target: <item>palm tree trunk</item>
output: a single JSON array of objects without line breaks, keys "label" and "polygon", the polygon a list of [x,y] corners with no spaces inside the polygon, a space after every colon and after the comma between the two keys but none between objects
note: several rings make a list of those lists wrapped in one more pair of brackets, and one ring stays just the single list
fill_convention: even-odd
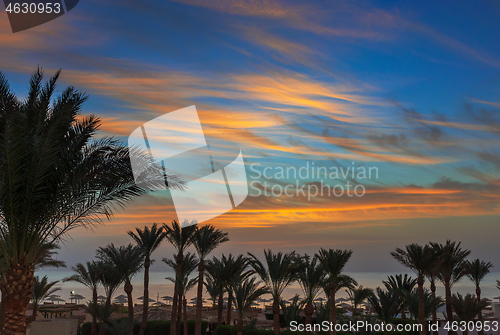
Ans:
[{"label": "palm tree trunk", "polygon": [[204,281],[203,277],[204,273],[204,260],[200,260],[199,266],[198,267],[199,271],[197,297],[196,309],[195,324],[195,335],[201,335],[201,327],[202,311],[203,305],[202,306],[203,285],[203,281]]},{"label": "palm tree trunk", "polygon": [[[124,286],[124,291],[126,292],[128,301],[128,315],[129,321],[132,325],[134,321],[134,312],[133,299],[132,294],[133,288],[132,284],[128,281],[127,280]],[[133,335],[133,326],[130,331],[130,335]]]},{"label": "palm tree trunk", "polygon": [[175,275],[176,280],[174,284],[174,294],[172,304],[171,321],[170,330],[170,334],[173,335],[177,335],[177,324],[176,319],[177,321],[177,316],[178,304],[183,302],[179,302],[179,296],[177,280],[180,277],[182,268],[183,254],[182,252],[179,252],[177,256],[177,260],[176,277]]},{"label": "palm tree trunk", "polygon": [[25,316],[27,308],[33,292],[34,270],[29,267],[25,266],[21,263],[12,265],[10,269],[5,273],[4,278],[0,284],[1,291],[6,294],[1,297],[5,302],[6,314],[4,328],[2,332],[3,335],[22,335],[26,334],[26,329]]},{"label": "palm tree trunk", "polygon": [[[92,327],[90,331],[90,334],[93,335],[97,335],[98,331],[97,326],[97,314],[94,310],[94,313],[92,313]],[[97,306],[97,289],[93,289],[92,292],[92,303],[94,307]]]},{"label": "palm tree trunk", "polygon": [[279,315],[280,317],[280,312],[279,297],[274,297],[273,300],[273,319],[274,323],[273,327],[274,333],[275,335],[279,335],[281,327],[280,326],[280,320]]},{"label": "palm tree trunk", "polygon": [[175,327],[177,315],[177,307],[179,302],[178,300],[177,285],[178,284],[174,283],[174,291],[172,303],[171,319],[170,330],[170,334],[171,334],[175,335],[176,327]]},{"label": "palm tree trunk", "polygon": [[329,315],[329,319],[330,323],[334,326],[330,329],[330,335],[336,335],[336,331],[335,327],[336,323],[336,308],[335,304],[336,286],[335,282],[332,281],[330,285],[330,304]]},{"label": "palm tree trunk", "polygon": [[417,285],[419,308],[419,322],[421,326],[420,335],[425,335],[426,333],[425,311],[424,298],[424,278],[423,276],[419,276],[417,280]]},{"label": "palm tree trunk", "polygon": [[149,303],[149,270],[151,262],[150,259],[149,255],[146,255],[145,261],[144,264],[144,291],[143,298],[144,296],[143,305],[143,311],[140,329],[139,331],[139,335],[144,335],[146,329],[148,317]]},{"label": "palm tree trunk", "polygon": [[33,305],[32,318],[32,322],[35,321],[36,321],[37,317],[38,307],[38,303],[36,302],[35,301]]},{"label": "palm tree trunk", "polygon": [[[433,279],[431,279],[430,288],[431,292],[431,296],[433,300],[436,298],[436,289],[435,280]],[[433,308],[432,313],[432,322],[433,324],[437,324],[437,308]],[[437,333],[439,332],[435,331],[435,335],[439,334]]]},{"label": "palm tree trunk", "polygon": [[[105,306],[105,311],[110,311],[111,307],[111,295],[108,295],[109,294],[108,292],[106,299]],[[101,320],[103,323],[107,323],[109,320],[110,316],[111,315],[106,312],[103,316],[103,319]],[[101,331],[100,329],[100,333],[104,333],[105,332],[103,328]]]},{"label": "palm tree trunk", "polygon": [[180,335],[181,333],[181,322],[183,314],[183,304],[185,297],[183,294],[180,294],[179,297],[178,307],[177,316],[176,327],[177,335]]},{"label": "palm tree trunk", "polygon": [[3,330],[5,322],[6,309],[5,304],[5,300],[3,297],[5,297],[5,293],[2,291],[2,299],[0,303],[0,334],[2,330]]},{"label": "palm tree trunk", "polygon": [[185,297],[183,299],[183,307],[184,311],[183,316],[183,335],[188,335],[188,330],[187,307],[187,301]]},{"label": "palm tree trunk", "polygon": [[[91,335],[96,335],[98,334],[97,319],[97,314],[95,311],[92,316],[92,320]],[[96,289],[94,289],[93,292],[93,298],[92,300],[93,306],[96,306],[98,298],[98,294]]]},{"label": "palm tree trunk", "polygon": [[239,316],[238,320],[237,331],[237,335],[243,335],[243,320],[241,316]]},{"label": "palm tree trunk", "polygon": [[227,308],[228,308],[226,321],[227,323],[227,325],[229,325],[231,324],[231,320],[232,304],[232,291],[231,293],[228,289],[228,299]]},{"label": "palm tree trunk", "polygon": [[[476,294],[478,302],[480,302],[481,298],[481,290],[478,284],[476,287]],[[481,310],[478,314],[478,319],[481,323],[482,325],[482,312]],[[478,333],[478,335],[484,335],[484,331],[482,326],[481,329]]]},{"label": "palm tree trunk", "polygon": [[[451,295],[452,297],[451,291],[450,282],[451,281],[447,280],[444,282],[445,290],[446,307],[447,319],[449,322],[453,321],[453,312],[451,300]],[[448,332],[449,335],[454,334],[450,327],[450,329]]]},{"label": "palm tree trunk", "polygon": [[305,317],[305,324],[308,325],[312,325],[312,316],[314,312],[314,307],[312,303],[310,302],[308,302],[305,307],[304,309]]},{"label": "palm tree trunk", "polygon": [[217,325],[221,325],[222,324],[223,312],[223,291],[222,289],[219,295],[218,302],[218,312],[217,321]]}]

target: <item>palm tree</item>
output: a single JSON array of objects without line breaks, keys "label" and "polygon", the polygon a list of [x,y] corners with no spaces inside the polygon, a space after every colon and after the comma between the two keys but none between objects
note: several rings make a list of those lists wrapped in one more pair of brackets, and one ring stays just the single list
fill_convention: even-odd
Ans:
[{"label": "palm tree", "polygon": [[408,293],[411,293],[417,283],[417,279],[412,278],[406,274],[399,274],[395,276],[388,276],[388,280],[382,282],[387,289],[392,289],[397,291],[400,295],[401,301],[400,308],[401,318],[403,321],[406,320],[405,311],[406,306],[405,303],[405,299]]},{"label": "palm tree", "polygon": [[206,268],[207,270],[207,283],[211,282],[218,295],[218,299],[217,306],[218,310],[217,317],[217,324],[220,325],[222,324],[223,304],[223,296],[225,291],[226,283],[225,273],[225,269],[223,261],[214,256],[212,260],[208,260]]},{"label": "palm tree", "polygon": [[206,266],[207,274],[205,277],[204,285],[207,292],[210,296],[210,300],[212,301],[212,308],[215,309],[218,299],[220,291],[220,290],[217,284],[217,280],[213,277],[210,271],[207,262],[207,268]]},{"label": "palm tree", "polygon": [[124,285],[124,290],[127,295],[128,301],[128,315],[130,323],[133,323],[134,319],[134,310],[132,294],[133,288],[131,281],[132,277],[138,273],[142,267],[143,261],[143,252],[140,247],[129,244],[125,246],[115,247],[113,243],[105,247],[100,247],[97,251],[96,257],[101,260],[109,263],[113,265],[116,271],[117,271],[121,274]]},{"label": "palm tree", "polygon": [[[353,278],[345,274],[340,274],[335,280],[335,295],[342,289],[350,290],[354,290],[359,283]],[[328,296],[328,301],[325,305],[325,307],[328,311],[328,322],[330,315],[330,305],[335,307],[335,303],[331,304],[329,303],[330,293],[330,289],[331,285],[327,278],[323,281],[322,288],[324,293],[327,298]]]},{"label": "palm tree", "polygon": [[[487,299],[477,299],[477,297],[471,294],[466,294],[465,298],[461,294],[457,293],[457,294],[452,295],[451,302],[453,309],[460,321],[465,321],[468,325],[468,322],[475,320],[478,315],[481,314],[484,309],[490,305]],[[465,330],[463,331],[463,335],[468,335],[468,327],[465,327]]]},{"label": "palm tree", "polygon": [[256,281],[256,278],[253,277],[240,280],[235,282],[233,288],[234,300],[235,306],[238,316],[237,335],[243,335],[243,321],[245,313],[251,306],[257,298],[264,294],[269,293],[268,289],[265,287],[260,287],[260,282]]},{"label": "palm tree", "polygon": [[419,301],[419,322],[421,326],[420,333],[421,335],[425,335],[426,331],[424,284],[426,275],[433,264],[434,257],[433,256],[433,249],[428,245],[423,246],[416,244],[411,244],[406,246],[404,250],[399,248],[390,253],[395,259],[405,266],[414,271],[417,276],[417,286]]},{"label": "palm tree", "polygon": [[[93,261],[91,262],[87,262],[85,265],[80,263],[76,264],[72,269],[75,273],[75,274],[62,280],[65,282],[68,281],[72,281],[77,282],[84,285],[89,288],[92,292],[92,296],[91,305],[97,306],[98,301],[98,289],[101,284],[100,278],[103,270],[103,266],[102,262],[97,262]],[[97,315],[95,312],[92,316],[92,322],[91,335],[97,335],[98,330],[97,325]]]},{"label": "palm tree", "polygon": [[250,260],[242,255],[234,258],[230,253],[229,256],[222,255],[221,259],[223,270],[222,280],[225,286],[224,287],[228,294],[227,311],[227,315],[226,322],[229,326],[231,322],[232,307],[233,293],[233,289],[234,285],[238,280],[242,280],[249,277],[253,272],[253,270],[246,270]]},{"label": "palm tree", "polygon": [[306,254],[298,260],[301,264],[302,271],[299,272],[297,279],[304,293],[305,297],[304,299],[305,303],[304,314],[305,312],[305,324],[312,324],[312,316],[314,312],[314,301],[318,296],[322,288],[325,277],[325,273],[322,268],[321,264],[316,256],[312,257]]},{"label": "palm tree", "polygon": [[[351,250],[330,249],[328,250],[321,248],[318,254],[318,257],[324,269],[328,276],[326,280],[329,286],[329,290],[328,295],[330,302],[329,322],[336,325],[336,318],[335,297],[337,290],[338,278],[341,274],[346,264],[350,258],[352,254]],[[336,331],[335,327],[332,328],[334,329],[330,329],[330,334],[335,335]]]},{"label": "palm tree", "polygon": [[107,323],[113,311],[113,307],[111,303],[112,297],[124,280],[124,277],[112,262],[101,262],[101,269],[99,279],[104,289],[106,298],[104,305],[97,304],[93,304],[90,306],[94,313],[98,313],[98,317],[101,322]]},{"label": "palm tree", "polygon": [[139,332],[139,335],[144,335],[146,329],[149,307],[149,270],[153,260],[151,260],[152,253],[157,249],[165,237],[164,227],[158,227],[156,223],[150,228],[145,226],[143,230],[136,228],[136,232],[130,231],[128,233],[136,243],[138,247],[142,250],[144,258],[144,277],[143,310],[141,324]]},{"label": "palm tree", "polygon": [[[354,290],[358,284],[358,282],[353,278],[347,275],[343,274],[342,274],[337,277],[337,278],[335,282],[335,294],[339,292],[342,289],[350,290]],[[323,291],[325,295],[325,296],[329,297],[330,291],[330,284],[328,280],[325,280],[322,285]]]},{"label": "palm tree", "polygon": [[[466,273],[470,280],[474,283],[476,290],[476,296],[478,301],[482,300],[481,299],[481,292],[480,283],[489,272],[490,274],[490,270],[493,266],[492,263],[483,261],[479,259],[476,259],[472,261],[466,261],[465,265],[466,269]],[[478,315],[478,320],[482,322],[482,311]],[[478,335],[483,335],[485,331],[481,328]]]},{"label": "palm tree", "polygon": [[42,246],[39,250],[39,256],[35,257],[36,259],[35,271],[46,267],[56,267],[54,268],[66,267],[66,262],[55,259],[61,246],[53,243],[49,243]]},{"label": "palm tree", "polygon": [[266,288],[271,294],[273,298],[273,311],[274,327],[273,327],[275,335],[279,335],[280,331],[280,320],[279,322],[280,304],[281,296],[286,287],[296,280],[298,275],[297,258],[295,252],[287,253],[283,254],[282,252],[274,253],[270,250],[264,250],[265,260],[265,265],[255,256],[249,252],[250,260],[250,264],[255,271],[260,277],[264,283]]},{"label": "palm tree", "polygon": [[392,289],[384,290],[379,287],[376,290],[376,294],[371,295],[368,299],[380,319],[386,323],[391,323],[393,318],[398,314],[400,303],[399,293]]},{"label": "palm tree", "polygon": [[[38,251],[38,255],[34,257],[36,265],[35,266],[35,271],[45,267],[66,267],[66,263],[58,260],[54,258],[57,254],[57,250],[61,248],[59,245],[52,243],[48,243],[43,245]],[[5,299],[2,299],[0,303],[0,330],[3,329],[5,321],[6,313]],[[1,260],[1,255],[0,258],[0,278],[5,270],[3,268],[5,264]],[[5,293],[2,292],[3,297]]]},{"label": "palm tree", "polygon": [[[180,274],[179,276],[165,278],[177,285],[179,296],[178,311],[179,315],[183,313],[183,322],[184,334],[188,334],[187,323],[187,308],[186,293],[196,285],[198,278],[189,278],[190,274],[195,270],[199,260],[197,259],[195,254],[188,252],[183,257]],[[178,265],[177,261],[178,259],[174,254],[174,258],[172,259],[163,258],[162,261],[164,262],[174,270],[178,269]]]},{"label": "palm tree", "polygon": [[330,304],[328,300],[323,304],[321,301],[319,304],[315,304],[315,320],[316,324],[321,324],[326,321],[327,323],[329,319],[329,306]]},{"label": "palm tree", "polygon": [[[452,295],[451,290],[452,286],[460,280],[466,273],[466,257],[470,254],[470,250],[462,249],[459,242],[454,242],[447,240],[445,244],[431,243],[432,247],[435,251],[441,261],[438,271],[438,277],[445,287],[445,297],[447,318],[449,322],[453,320]],[[450,330],[447,332],[452,335],[453,331]]]},{"label": "palm tree", "polygon": [[38,276],[34,276],[34,284],[33,295],[32,299],[33,305],[32,321],[35,321],[37,317],[38,307],[40,303],[48,297],[56,292],[62,289],[58,287],[53,287],[60,281],[53,281],[49,282],[47,276],[44,276],[41,280]]},{"label": "palm tree", "polygon": [[[432,299],[437,299],[436,292],[436,281],[438,280],[439,266],[441,262],[440,255],[435,251],[437,250],[432,249],[432,254],[430,263],[432,264],[427,271],[426,277],[429,278],[431,295]],[[432,324],[437,324],[437,307],[431,311],[432,319]],[[435,334],[438,334],[437,330],[432,332]]]},{"label": "palm tree", "polygon": [[305,304],[305,300],[301,299],[297,293],[292,299],[287,301],[283,300],[280,301],[280,306],[283,313],[283,317],[285,325],[289,325],[294,321],[299,322],[300,320],[299,315]]},{"label": "palm tree", "polygon": [[[425,289],[424,292],[424,306],[425,318],[427,318],[435,311],[444,304],[443,298],[433,296],[429,290]],[[418,290],[413,290],[410,292],[405,292],[405,300],[408,307],[409,312],[415,319],[419,319],[419,309]]]},{"label": "palm tree", "polygon": [[221,244],[229,240],[228,233],[225,233],[211,225],[206,225],[196,230],[193,236],[193,244],[198,254],[199,261],[198,270],[198,278],[197,299],[196,306],[195,329],[195,335],[201,335],[202,307],[203,309],[202,301],[205,265],[205,260],[207,256]]},{"label": "palm tree", "polygon": [[21,101],[11,91],[4,75],[0,73],[0,186],[0,250],[5,268],[0,284],[6,308],[6,317],[3,335],[22,334],[26,333],[25,314],[32,295],[36,256],[45,243],[57,243],[74,228],[91,225],[110,218],[117,209],[146,192],[135,183],[129,156],[129,149],[114,139],[102,137],[97,140],[91,141],[101,123],[97,116],[80,117],[81,107],[88,97],[73,87],[64,89],[59,97],[53,98],[60,70],[44,85],[42,69],[38,69],[31,77],[28,94]]},{"label": "palm tree", "polygon": [[371,296],[373,295],[373,290],[369,288],[364,288],[363,286],[359,286],[359,287],[349,290],[347,290],[349,296],[352,302],[353,310],[353,316],[357,314],[358,306],[360,305]]},{"label": "palm tree", "polygon": [[[184,252],[192,243],[193,235],[197,228],[195,224],[190,225],[187,221],[183,223],[184,228],[175,220],[171,223],[171,227],[165,224],[163,227],[166,233],[165,238],[173,245],[177,252],[176,259],[177,268],[175,269],[176,277],[179,277],[181,274]],[[174,282],[174,294],[172,304],[170,332],[171,335],[180,335],[180,313],[178,313],[179,308],[178,303],[182,306],[182,305],[179,301],[178,283]]]}]

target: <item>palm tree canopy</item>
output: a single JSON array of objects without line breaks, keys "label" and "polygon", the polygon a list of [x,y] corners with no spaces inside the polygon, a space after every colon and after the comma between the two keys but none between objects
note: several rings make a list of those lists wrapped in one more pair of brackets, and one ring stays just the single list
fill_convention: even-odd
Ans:
[{"label": "palm tree canopy", "polygon": [[75,274],[69,277],[63,279],[64,282],[71,281],[77,282],[84,285],[93,291],[97,291],[97,290],[100,285],[101,272],[103,271],[103,267],[102,262],[91,261],[85,264],[79,263],[75,265],[72,269],[75,273]]},{"label": "palm tree canopy", "polygon": [[122,273],[117,269],[113,263],[107,262],[99,262],[101,269],[99,273],[99,280],[104,288],[106,295],[106,301],[108,305],[110,303],[111,299],[115,292],[124,281],[124,277]]},{"label": "palm tree canopy", "polygon": [[174,247],[179,253],[183,253],[183,251],[191,245],[193,241],[193,235],[197,229],[197,225],[192,225],[186,226],[182,228],[178,221],[174,220],[171,224],[171,226],[164,224],[163,228],[164,228],[166,233],[165,237]]},{"label": "palm tree canopy", "polygon": [[[358,282],[353,278],[349,276],[344,274],[339,274],[341,275],[338,275],[334,283],[335,289],[335,293],[339,292],[341,289],[354,290],[358,284]],[[325,280],[322,285],[323,290],[326,297],[329,297],[330,295],[331,282],[329,280]]]},{"label": "palm tree canopy", "polygon": [[213,303],[213,305],[215,305],[219,294],[223,292],[218,284],[216,279],[211,275],[210,275],[208,271],[206,277],[205,275],[204,284],[205,288],[209,295]]},{"label": "palm tree canopy", "polygon": [[57,242],[74,228],[98,223],[111,217],[115,210],[146,192],[135,184],[129,157],[129,149],[114,139],[105,137],[93,140],[101,120],[93,115],[84,117],[80,116],[83,103],[87,100],[87,96],[73,87],[64,88],[60,96],[54,97],[60,71],[43,84],[43,71],[39,68],[31,77],[27,97],[22,101],[12,92],[4,75],[0,74],[0,253],[7,264],[24,264],[30,267],[35,265],[35,257],[44,244]]},{"label": "palm tree canopy", "polygon": [[235,281],[233,288],[233,300],[238,314],[242,319],[244,314],[259,297],[264,294],[269,293],[268,289],[264,286],[260,286],[260,282],[255,277],[245,278],[246,279]]},{"label": "palm tree canopy", "polygon": [[[429,318],[433,311],[440,307],[444,305],[444,300],[440,297],[432,297],[432,293],[426,289],[424,291],[424,310],[425,316],[424,314],[425,319]],[[416,289],[405,293],[405,303],[410,313],[414,318],[418,320],[419,316],[419,306],[418,293]]]},{"label": "palm tree canopy", "polygon": [[470,254],[471,250],[463,249],[461,247],[461,242],[458,242],[447,240],[445,244],[431,243],[432,247],[439,256],[441,262],[439,267],[438,278],[443,282],[448,282],[452,285],[460,280],[466,273],[466,257]]},{"label": "palm tree canopy", "polygon": [[40,269],[46,267],[54,267],[58,268],[62,267],[66,267],[66,263],[63,261],[57,260],[55,257],[58,253],[60,246],[54,243],[44,243],[39,250],[39,254],[35,258],[35,263],[36,261],[35,269]]},{"label": "palm tree canopy", "polygon": [[472,321],[481,313],[483,309],[490,305],[487,299],[478,300],[476,296],[471,294],[466,294],[465,297],[458,293],[457,293],[452,296],[451,304],[452,302],[453,309],[457,316],[461,321]]},{"label": "palm tree canopy", "polygon": [[405,249],[398,248],[393,252],[391,252],[391,255],[404,266],[412,270],[416,273],[418,277],[423,278],[429,271],[433,265],[434,256],[434,252],[432,248],[428,245],[423,246],[416,244],[410,244],[405,247]]},{"label": "palm tree canopy", "polygon": [[297,256],[295,252],[287,253],[277,252],[279,253],[274,253],[270,250],[264,250],[265,261],[263,264],[254,254],[248,253],[250,257],[249,263],[265,284],[273,296],[274,299],[279,299],[285,288],[289,286],[292,282],[296,280],[299,272],[298,269]]},{"label": "palm tree canopy", "polygon": [[159,227],[155,222],[150,229],[150,227],[146,226],[142,230],[137,227],[135,232],[129,230],[128,234],[136,243],[141,249],[146,257],[151,257],[152,253],[157,249],[165,237],[166,233],[164,230],[164,227]]},{"label": "palm tree canopy", "polygon": [[[167,277],[166,279],[174,283],[177,283],[179,290],[180,295],[185,295],[197,282],[197,277],[189,279],[190,274],[195,270],[199,262],[199,261],[194,253],[187,252],[184,256],[181,268],[181,272],[179,277]],[[177,257],[174,255],[173,259],[164,258],[161,260],[165,263],[175,271],[177,268]]]},{"label": "palm tree canopy", "polygon": [[407,274],[398,274],[394,276],[390,275],[387,280],[383,281],[382,282],[387,289],[391,289],[398,290],[406,292],[410,292],[413,290],[417,283],[417,279],[416,278],[412,278]]},{"label": "palm tree canopy", "polygon": [[56,292],[61,290],[60,286],[55,288],[53,287],[60,281],[53,281],[49,282],[47,275],[41,278],[38,276],[34,276],[33,296],[32,301],[36,304],[40,303],[48,297]]},{"label": "palm tree canopy", "polygon": [[227,232],[223,232],[211,225],[206,225],[194,231],[193,239],[193,243],[196,250],[200,259],[200,261],[204,261],[207,255],[209,254],[221,244],[225,242],[229,241],[228,234]]},{"label": "palm tree canopy", "polygon": [[354,307],[355,306],[359,306],[360,305],[371,296],[373,295],[373,290],[369,288],[365,288],[362,286],[360,286],[352,290],[348,290],[348,292],[353,302]]},{"label": "palm tree canopy", "polygon": [[375,310],[380,319],[384,321],[389,323],[397,314],[399,310],[400,305],[400,301],[399,294],[394,290],[384,290],[379,287],[376,290],[376,294],[371,295],[368,299],[371,305]]},{"label": "palm tree canopy", "polygon": [[[253,274],[253,270],[247,270],[250,260],[242,255],[235,257],[231,254],[227,256],[223,254],[220,260],[222,267],[223,272],[222,275],[222,281],[226,290],[231,292],[233,285],[236,281],[241,280],[247,278],[252,274]],[[216,259],[214,256],[214,260]]]},{"label": "palm tree canopy", "polygon": [[306,254],[302,257],[298,258],[297,261],[300,265],[301,271],[298,272],[297,279],[305,295],[305,299],[306,303],[313,303],[317,297],[321,290],[324,281],[326,276],[325,272],[319,260],[316,256],[312,257]]},{"label": "palm tree canopy", "polygon": [[102,261],[112,264],[115,268],[122,276],[125,282],[130,282],[132,277],[140,271],[143,263],[143,252],[140,247],[130,244],[123,246],[115,247],[113,243],[105,247],[99,247],[96,257]]},{"label": "palm tree canopy", "polygon": [[476,259],[472,261],[466,261],[465,265],[466,269],[466,273],[470,280],[479,288],[480,283],[489,272],[490,274],[490,270],[493,266],[492,263],[483,261],[479,259]]},{"label": "palm tree canopy", "polygon": [[216,287],[218,292],[220,293],[224,292],[225,287],[224,274],[225,269],[223,262],[214,256],[212,260],[208,260],[206,266],[206,284]]},{"label": "palm tree canopy", "polygon": [[346,264],[352,255],[352,250],[329,249],[328,250],[321,248],[318,253],[318,257],[325,271],[328,275],[328,283],[333,284],[337,282],[337,277],[340,276]]}]

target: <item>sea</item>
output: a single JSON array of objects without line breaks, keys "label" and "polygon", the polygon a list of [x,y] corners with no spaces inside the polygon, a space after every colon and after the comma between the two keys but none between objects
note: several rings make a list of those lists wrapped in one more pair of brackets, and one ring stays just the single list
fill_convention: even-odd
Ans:
[{"label": "sea", "polygon": [[[75,282],[63,282],[63,279],[73,274],[70,269],[43,269],[36,272],[36,275],[41,276],[47,275],[50,281],[59,281],[55,287],[61,287],[60,291],[55,293],[67,302],[70,302],[71,291],[84,296],[86,301],[90,300],[91,296],[91,291],[83,285]],[[165,277],[173,277],[174,273],[170,271],[151,271],[150,275],[149,292],[150,298],[156,301],[162,301],[161,297],[168,296],[173,296],[174,285]],[[397,273],[373,272],[345,272],[353,278],[362,286],[368,288],[374,288],[383,286],[382,281],[386,279],[389,275],[394,275]],[[481,285],[482,297],[494,300],[500,299],[500,291],[496,286],[497,279],[500,280],[500,272],[492,272],[486,276]],[[134,303],[143,303],[139,298],[143,296],[143,274],[141,271],[132,279]],[[453,286],[452,292],[464,294],[469,293],[475,294],[475,288],[472,282],[466,277]],[[289,299],[297,294],[303,297],[303,293],[298,283],[294,283],[285,290],[282,298]],[[437,285],[437,294],[444,297],[444,288],[439,282]],[[188,292],[186,296],[188,300],[196,296],[196,287]],[[337,298],[348,297],[346,290],[339,290]],[[116,292],[113,297],[124,294],[122,285]],[[209,299],[209,295],[204,291],[203,299]],[[104,296],[104,291],[101,287],[99,294]],[[269,299],[270,295],[262,297]],[[430,284],[426,282],[426,288]],[[207,300],[206,305],[211,303]]]}]

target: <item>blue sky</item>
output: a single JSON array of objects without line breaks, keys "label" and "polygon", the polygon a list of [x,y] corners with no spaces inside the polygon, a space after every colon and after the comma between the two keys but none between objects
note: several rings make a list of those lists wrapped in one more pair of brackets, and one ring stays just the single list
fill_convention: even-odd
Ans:
[{"label": "blue sky", "polygon": [[[0,13],[0,68],[8,77],[14,90],[21,96],[25,93],[29,74],[40,64],[48,75],[62,67],[61,85],[73,85],[90,95],[84,113],[102,116],[101,135],[115,136],[124,141],[135,128],[159,115],[191,105],[196,105],[206,136],[227,145],[236,145],[241,148],[247,164],[258,163],[263,167],[301,167],[312,162],[325,167],[356,166],[376,166],[380,172],[379,179],[366,182],[367,194],[358,199],[317,197],[310,201],[295,197],[251,197],[236,209],[209,222],[230,231],[236,244],[260,250],[264,247],[311,249],[335,244],[361,251],[369,241],[373,256],[414,241],[410,238],[446,240],[457,221],[456,237],[487,256],[500,251],[488,249],[486,243],[496,243],[498,214],[500,153],[498,146],[500,130],[500,46],[497,35],[500,30],[500,5],[494,1],[450,3],[425,1],[413,2],[220,0],[214,1],[180,0],[176,1],[82,1],[68,14],[41,26],[12,35],[5,12]],[[126,229],[139,225],[170,221],[176,215],[162,197],[147,197],[136,202],[97,232],[111,242],[124,241]],[[77,243],[97,244],[95,233],[75,232]],[[405,233],[421,226],[438,228],[427,228],[412,236]],[[480,238],[471,238],[471,230],[476,224]],[[371,262],[355,261],[357,271]],[[313,178],[299,181],[301,185],[318,182]],[[91,257],[92,250],[74,257]],[[359,230],[370,231],[371,240]]]}]

